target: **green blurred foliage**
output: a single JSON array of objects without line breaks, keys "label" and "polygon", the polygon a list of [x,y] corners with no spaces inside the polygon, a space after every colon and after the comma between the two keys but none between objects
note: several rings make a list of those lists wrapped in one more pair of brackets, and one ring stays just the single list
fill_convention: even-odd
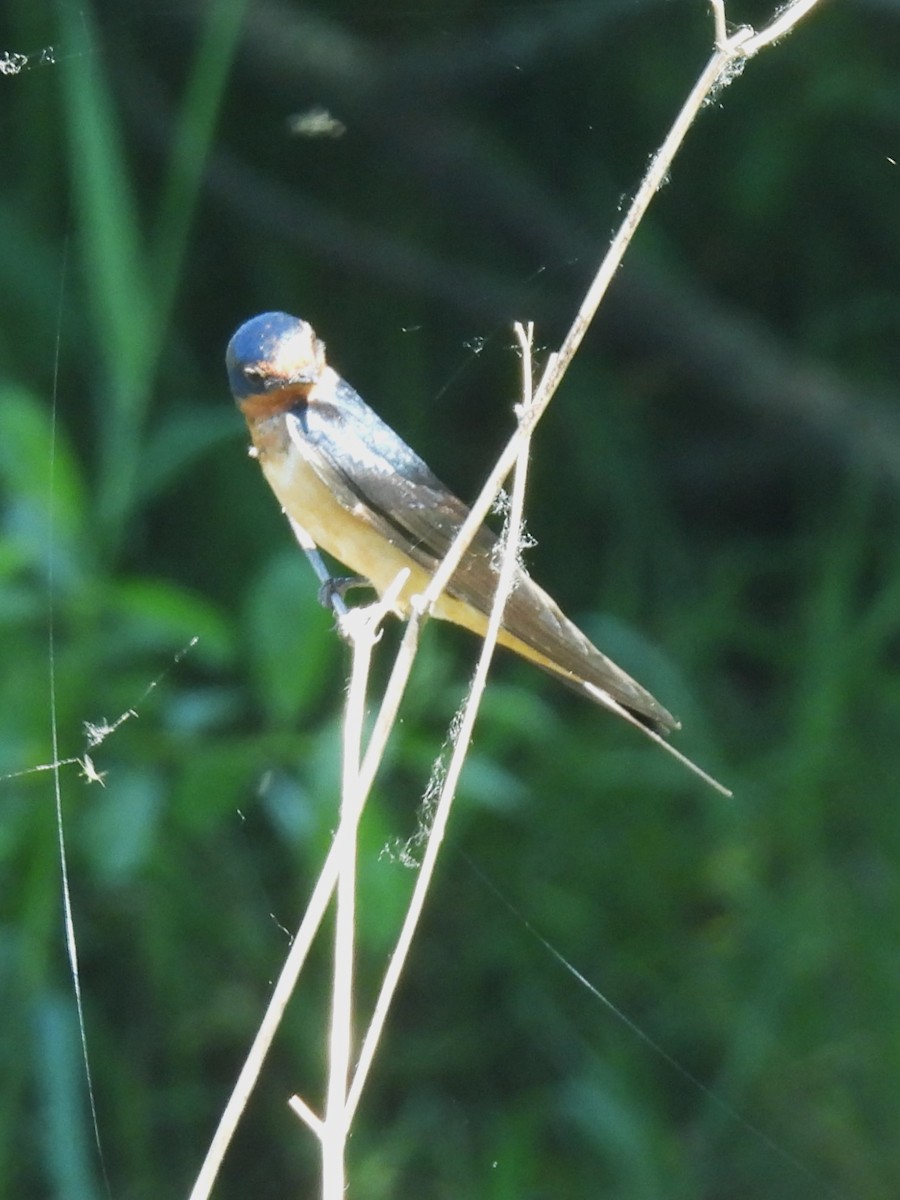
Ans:
[{"label": "green blurred foliage", "polygon": [[[97,1114],[111,1196],[186,1195],[335,828],[347,656],[255,465],[226,390],[222,357],[231,331],[255,311],[284,308],[312,320],[336,365],[464,497],[473,495],[510,428],[519,385],[511,322],[534,317],[542,354],[560,340],[630,193],[709,51],[710,21],[702,1],[428,5],[211,0],[207,5],[6,3],[0,50],[28,56],[0,79],[5,152],[0,213],[0,996],[0,1177],[9,1196],[102,1196],[66,954],[52,762],[57,758]],[[897,1196],[900,1172],[894,1116],[900,1060],[896,782],[900,768],[897,338],[900,115],[896,11],[870,2],[827,6],[755,63],[703,113],[535,442],[529,509],[533,569],[600,644],[682,717],[678,743],[736,789],[726,802],[634,735],[524,666],[500,660],[484,706],[441,871],[350,1146],[354,1197],[728,1197]],[[360,1006],[371,1001],[413,878],[399,860],[476,650],[462,633],[430,626],[361,844]],[[316,1189],[316,1149],[284,1104],[295,1089],[319,1105],[328,969],[325,943],[305,975],[215,1195],[267,1197]],[[322,108],[344,125],[342,136],[303,136],[294,120]],[[767,4],[728,5],[732,22],[765,20]],[[609,999],[592,994],[539,940],[544,937]],[[388,631],[375,671],[381,682],[397,631]]]}]

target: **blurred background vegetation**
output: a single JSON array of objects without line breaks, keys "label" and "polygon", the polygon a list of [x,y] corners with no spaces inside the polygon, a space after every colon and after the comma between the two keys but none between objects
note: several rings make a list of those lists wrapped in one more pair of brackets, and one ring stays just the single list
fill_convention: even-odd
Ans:
[{"label": "blurred background vegetation", "polygon": [[[222,354],[234,327],[255,312],[281,308],[312,321],[336,366],[464,498],[473,496],[510,429],[520,381],[511,322],[534,318],[543,354],[559,342],[641,172],[710,51],[711,24],[704,0],[478,3],[246,0],[67,4],[6,0],[0,20],[7,71],[0,80],[3,162],[0,195],[0,996],[0,1190],[13,1197],[104,1195],[92,1140],[64,941],[52,774],[27,771],[51,760],[50,613],[60,758],[90,754],[102,785],[65,766],[60,776],[98,1118],[112,1197],[186,1196],[334,827],[345,654],[256,465],[226,387]],[[596,640],[684,720],[679,744],[736,789],[726,802],[625,728],[522,664],[498,659],[435,891],[351,1145],[352,1196],[381,1197],[895,1198],[900,1190],[898,892],[900,346],[900,10],[890,2],[824,5],[787,42],[768,51],[703,113],[535,442],[529,513],[531,568]],[[477,649],[462,633],[430,626],[393,752],[364,829],[361,998],[371,995],[412,877],[384,848],[414,832],[418,800]],[[317,1104],[326,955],[321,953],[292,1008],[215,1194],[226,1198],[315,1194],[317,1149],[284,1104],[295,1089]],[[710,1092],[694,1084],[561,969],[528,931],[523,916]],[[730,4],[731,21],[764,22],[768,4]],[[84,731],[132,712],[99,746]]]}]

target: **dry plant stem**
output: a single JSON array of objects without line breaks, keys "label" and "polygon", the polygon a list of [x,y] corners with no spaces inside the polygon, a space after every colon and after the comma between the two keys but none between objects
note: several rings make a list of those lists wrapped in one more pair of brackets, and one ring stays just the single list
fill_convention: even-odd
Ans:
[{"label": "dry plant stem", "polygon": [[323,1200],[343,1200],[345,1185],[345,1151],[348,1126],[345,1117],[347,1086],[352,1038],[352,996],[355,920],[355,904],[358,828],[367,793],[360,789],[360,755],[367,683],[373,646],[378,635],[378,627],[365,610],[354,610],[344,620],[345,633],[349,631],[353,648],[351,680],[345,712],[341,818],[337,843],[340,848],[339,874],[337,884],[331,1027],[329,1039],[329,1062],[325,1117],[321,1131]]},{"label": "dry plant stem", "polygon": [[[522,439],[529,436],[554,395],[591,322],[642,217],[669,170],[676,153],[697,114],[719,82],[736,63],[744,61],[790,30],[819,0],[797,0],[785,8],[772,23],[758,34],[746,27],[727,38],[724,0],[710,0],[714,16],[717,48],[683,106],[652,163],[558,353],[549,356],[539,388],[524,420],[520,422],[486,481],[467,518],[419,602],[419,612],[424,616],[446,587],[515,462]],[[421,628],[421,617],[415,614],[407,624],[376,726],[367,749],[361,776],[367,789],[378,768],[411,668]]]},{"label": "dry plant stem", "polygon": [[294,1095],[288,1101],[289,1106],[304,1122],[321,1142],[323,1134],[323,1122],[301,1097]]},{"label": "dry plant stem", "polygon": [[729,38],[725,34],[724,0],[711,0],[716,24],[717,47],[686,100],[648,170],[558,352],[550,356],[530,410],[505,447],[473,506],[470,514],[423,596],[423,606],[426,610],[446,586],[515,462],[521,439],[532,432],[559,386],[621,262],[625,252],[654,195],[667,177],[675,156],[696,116],[713,91],[760,49],[788,33],[814,6],[819,0],[798,0],[784,8],[768,27],[758,33],[745,26]]},{"label": "dry plant stem", "polygon": [[[515,484],[524,476],[528,442],[534,428],[558,388],[653,197],[666,178],[678,149],[704,103],[732,69],[790,30],[818,0],[794,0],[759,34],[746,27],[727,38],[723,0],[711,0],[716,28],[716,49],[697,81],[654,158],[557,354],[550,356],[534,401],[524,405],[520,423],[496,464],[464,524],[421,599],[421,610],[425,615],[449,581],[515,461],[519,463]],[[504,572],[509,571],[508,589],[511,585],[520,525],[514,526],[514,501],[503,566],[484,644],[435,816],[430,837],[406,919],[384,981],[350,1089],[347,1116],[348,1124],[352,1121],[421,910],[445,827],[452,798],[468,745],[508,592],[503,590]],[[400,649],[418,638],[418,622],[411,622]],[[724,794],[731,794],[705,773],[688,764]],[[530,395],[531,377],[529,364],[528,385]]]},{"label": "dry plant stem", "polygon": [[710,0],[710,6],[713,14],[715,33],[715,37],[714,42],[717,47],[722,47],[725,43],[727,39],[727,25],[724,0]]},{"label": "dry plant stem", "polygon": [[793,0],[793,2],[785,5],[776,15],[767,27],[755,34],[751,29],[749,38],[740,46],[744,57],[749,58],[789,33],[819,2],[819,0]]},{"label": "dry plant stem", "polygon": [[[770,24],[758,33],[745,28],[728,37],[723,0],[710,0],[715,23],[716,48],[652,163],[560,349],[550,356],[533,402],[496,463],[469,515],[421,600],[421,613],[426,613],[450,579],[535,426],[551,400],[575,354],[632,237],[657,188],[664,182],[676,153],[693,120],[716,87],[749,58],[788,32],[814,8],[818,0],[796,0],[782,9]],[[264,1058],[336,884],[341,847],[339,837],[335,838],[259,1029],[190,1194],[190,1200],[207,1200],[238,1120],[255,1083]],[[388,688],[390,713],[380,715],[362,767],[360,783],[369,786],[378,766],[409,672],[420,630],[421,618],[415,616],[408,622]],[[369,1064],[361,1058],[347,1100],[347,1121],[352,1117]],[[300,1115],[311,1114],[310,1126],[315,1132],[318,1119],[302,1101],[295,1106]]]},{"label": "dry plant stem", "polygon": [[[524,516],[524,500],[530,440],[527,436],[520,441],[500,570],[487,628],[470,690],[456,728],[453,750],[435,811],[425,851],[405,919],[387,969],[363,1043],[348,1097],[346,1120],[351,1124],[374,1057],[392,999],[402,972],[432,878],[461,772],[467,755],[477,713],[486,687],[488,672],[499,634],[504,610],[513,585],[518,561]],[[523,372],[523,401],[519,419],[524,421],[532,400],[531,326],[526,330],[517,323],[516,331],[522,350]]]},{"label": "dry plant stem", "polygon": [[[759,34],[746,26],[727,37],[724,0],[710,0],[716,32],[716,49],[685,101],[662,145],[654,157],[561,346],[548,360],[534,401],[498,459],[464,523],[420,600],[420,612],[425,616],[448,583],[516,460],[521,440],[531,434],[559,386],[657,189],[665,182],[675,156],[696,116],[718,86],[728,82],[751,56],[787,33],[819,0],[794,0]],[[663,740],[652,739],[727,796],[731,793]],[[400,650],[403,653],[418,636],[418,628],[409,625]],[[647,727],[638,723],[638,731],[648,735]]]},{"label": "dry plant stem", "polygon": [[222,1115],[190,1195],[190,1200],[207,1200],[214,1184],[220,1165],[261,1070],[265,1058],[280,1023],[283,1012],[294,990],[302,967],[329,903],[337,881],[341,848],[337,837],[331,847],[280,974],[263,1018]]},{"label": "dry plant stem", "polygon": [[371,787],[378,770],[402,700],[415,657],[422,620],[418,613],[413,613],[409,619],[395,659],[374,727],[368,742],[360,774],[360,789],[367,794]]},{"label": "dry plant stem", "polygon": [[[342,828],[339,827],[277,981],[263,1018],[222,1115],[190,1195],[190,1200],[208,1200],[226,1150],[258,1077],[288,1001],[294,990],[301,970],[335,889],[344,852]],[[375,630],[393,606],[396,588],[402,587],[405,578],[401,575],[381,602],[364,611]],[[303,1101],[298,1101],[294,1108],[306,1121],[317,1137],[321,1136],[322,1122]]]}]

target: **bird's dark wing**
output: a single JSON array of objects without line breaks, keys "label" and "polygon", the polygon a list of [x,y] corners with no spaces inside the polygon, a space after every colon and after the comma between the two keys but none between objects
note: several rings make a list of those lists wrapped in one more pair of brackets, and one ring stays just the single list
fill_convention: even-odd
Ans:
[{"label": "bird's dark wing", "polygon": [[[470,510],[450,491],[404,441],[370,409],[349,384],[339,378],[332,395],[318,395],[286,414],[293,441],[315,472],[343,506],[370,525],[423,568],[432,573],[449,548]],[[577,687],[584,680],[599,688],[662,733],[677,728],[677,722],[655,698],[600,652],[561,611],[552,599],[520,568],[502,620],[507,631],[559,667],[551,673]],[[487,616],[496,590],[500,558],[499,540],[489,528],[481,526],[448,585],[447,593]]]}]

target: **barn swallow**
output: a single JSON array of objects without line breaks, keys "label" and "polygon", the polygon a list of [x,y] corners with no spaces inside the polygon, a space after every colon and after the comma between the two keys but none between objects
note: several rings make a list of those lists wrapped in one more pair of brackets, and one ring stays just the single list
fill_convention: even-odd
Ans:
[{"label": "barn swallow", "polygon": [[[381,596],[405,567],[410,574],[396,602],[399,613],[408,614],[411,597],[421,593],[470,512],[398,435],[374,413],[353,388],[326,363],[325,346],[308,323],[283,313],[263,313],[240,326],[228,345],[226,361],[231,390],[246,419],[260,465],[282,508],[322,549],[367,581]],[[646,690],[594,646],[520,566],[503,615],[500,643],[607,708],[609,696],[655,734],[665,734],[680,726],[670,713]],[[434,615],[484,635],[500,569],[499,538],[484,525],[477,532],[435,608]]]}]

